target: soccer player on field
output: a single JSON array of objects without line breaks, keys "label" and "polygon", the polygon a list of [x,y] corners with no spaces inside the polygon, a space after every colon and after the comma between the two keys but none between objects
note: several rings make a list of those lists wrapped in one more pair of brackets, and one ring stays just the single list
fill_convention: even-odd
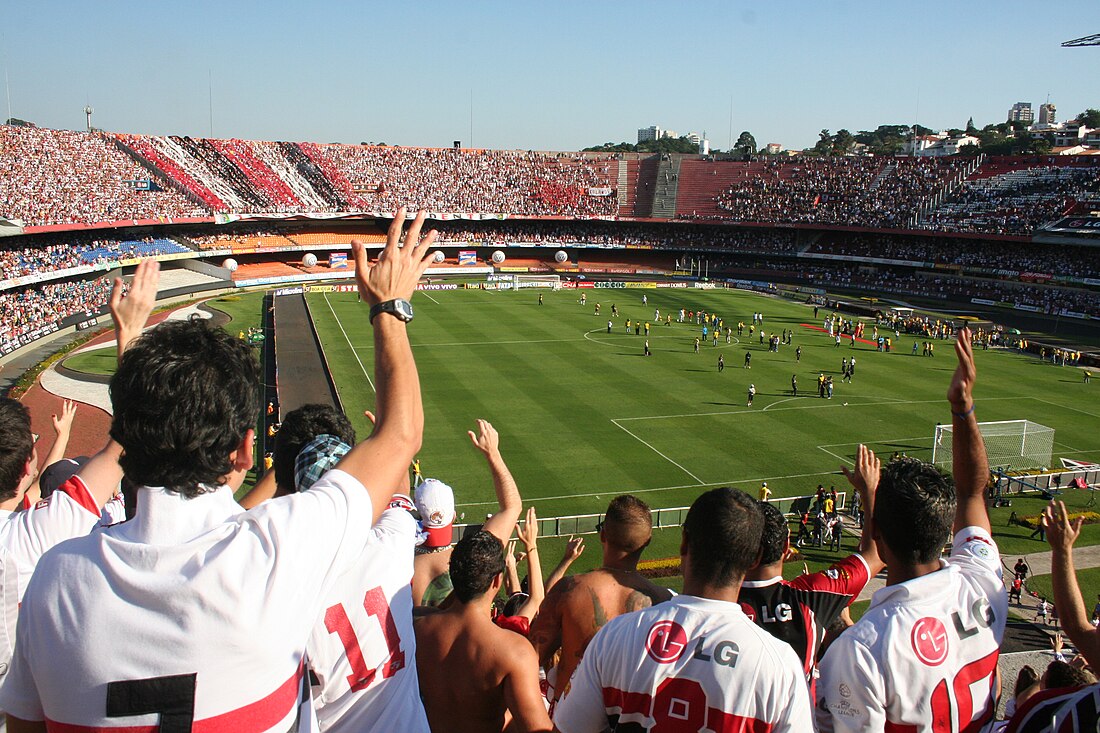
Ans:
[{"label": "soccer player on field", "polygon": [[[969,330],[960,330],[955,346],[958,362],[947,394],[953,421],[953,481],[928,464],[908,458],[893,461],[883,469],[874,504],[867,516],[874,522],[878,551],[887,565],[887,586],[876,592],[864,617],[835,640],[822,660],[817,695],[817,719],[820,731],[908,730],[918,732],[988,730],[995,714],[997,660],[1005,626],[1008,603],[984,498],[989,475],[984,446],[975,414],[972,391],[976,376]],[[953,535],[950,558],[940,559],[943,545]]]},{"label": "soccer player on field", "polygon": [[[138,509],[132,520],[59,545],[42,558],[25,594],[12,664],[0,698],[13,729],[113,730],[169,730],[286,731],[295,726],[309,687],[303,664],[307,638],[325,611],[324,601],[336,577],[358,562],[370,538],[369,530],[407,479],[407,467],[421,445],[423,417],[418,378],[405,324],[413,315],[408,302],[430,261],[434,231],[421,239],[422,213],[409,229],[405,247],[399,247],[406,213],[395,214],[380,260],[370,264],[362,242],[353,241],[359,295],[371,306],[376,362],[377,428],[307,492],[269,501],[247,512],[235,503],[232,495],[253,463],[254,428],[259,411],[260,368],[249,346],[221,330],[197,321],[164,322],[142,335],[126,350],[111,381],[112,436],[122,447],[120,465],[137,488]],[[384,621],[385,608],[375,608],[377,619]]]},{"label": "soccer player on field", "polygon": [[595,635],[572,679],[570,688],[553,713],[555,730],[564,733],[590,733],[596,731],[767,731],[777,733],[813,731],[809,695],[799,660],[791,648],[752,623],[737,603],[743,575],[759,561],[763,520],[756,501],[741,491],[721,487],[704,493],[693,503],[683,526],[680,552],[684,579],[683,594],[654,607],[614,618]]},{"label": "soccer player on field", "polygon": [[[883,569],[883,565],[873,542],[873,531],[864,526],[859,551],[821,572],[801,575],[791,581],[783,581],[783,565],[790,548],[789,528],[785,516],[762,496],[760,506],[764,519],[761,563],[747,572],[739,597],[741,606],[750,619],[777,638],[788,643],[800,657],[807,682],[813,684],[816,659],[827,628],[856,598],[870,579]],[[878,482],[879,461],[866,446],[860,446],[855,474],[843,469],[867,506],[873,505],[874,490]]]}]

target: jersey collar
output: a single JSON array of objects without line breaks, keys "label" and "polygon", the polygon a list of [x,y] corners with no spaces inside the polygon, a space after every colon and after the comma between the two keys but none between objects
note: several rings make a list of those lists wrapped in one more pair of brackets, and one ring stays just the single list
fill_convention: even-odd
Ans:
[{"label": "jersey collar", "polygon": [[234,501],[232,489],[222,486],[189,500],[179,493],[159,487],[143,487],[137,490],[137,509],[133,519],[117,526],[117,535],[120,539],[152,545],[169,545],[186,543],[216,526],[231,521],[237,515],[246,511]]}]

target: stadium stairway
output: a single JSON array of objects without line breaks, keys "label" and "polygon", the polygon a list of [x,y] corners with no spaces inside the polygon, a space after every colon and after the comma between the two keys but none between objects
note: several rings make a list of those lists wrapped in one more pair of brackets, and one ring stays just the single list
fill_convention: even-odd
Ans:
[{"label": "stadium stairway", "polygon": [[661,218],[670,219],[674,218],[676,211],[676,203],[679,181],[681,156],[662,155],[657,171],[653,204],[652,216]]}]

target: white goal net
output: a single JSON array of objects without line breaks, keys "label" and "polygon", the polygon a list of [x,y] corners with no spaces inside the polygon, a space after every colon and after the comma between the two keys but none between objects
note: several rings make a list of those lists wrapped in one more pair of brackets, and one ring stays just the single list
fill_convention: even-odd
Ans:
[{"label": "white goal net", "polygon": [[523,288],[550,288],[557,290],[561,288],[561,279],[560,275],[545,275],[515,274],[513,282],[513,288],[517,290]]},{"label": "white goal net", "polygon": [[[1011,470],[1050,467],[1055,429],[1027,420],[1013,420],[978,423],[986,447],[987,459],[990,467]],[[953,429],[951,425],[938,425],[935,431],[932,462],[942,470],[950,472],[952,468],[952,445]]]}]

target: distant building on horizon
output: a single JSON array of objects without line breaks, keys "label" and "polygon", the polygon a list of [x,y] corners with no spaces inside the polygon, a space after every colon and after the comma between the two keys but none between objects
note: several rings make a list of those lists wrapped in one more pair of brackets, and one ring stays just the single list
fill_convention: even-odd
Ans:
[{"label": "distant building on horizon", "polygon": [[1041,105],[1040,104],[1038,122],[1042,125],[1054,125],[1056,122],[1056,105],[1049,102]]},{"label": "distant building on horizon", "polygon": [[1008,114],[1008,123],[1018,122],[1027,125],[1031,125],[1034,121],[1034,114],[1030,102],[1018,102],[1013,105]]},{"label": "distant building on horizon", "polygon": [[655,141],[663,137],[663,131],[659,126],[655,125],[646,128],[640,128],[637,132],[637,143],[641,143],[651,141]]}]

